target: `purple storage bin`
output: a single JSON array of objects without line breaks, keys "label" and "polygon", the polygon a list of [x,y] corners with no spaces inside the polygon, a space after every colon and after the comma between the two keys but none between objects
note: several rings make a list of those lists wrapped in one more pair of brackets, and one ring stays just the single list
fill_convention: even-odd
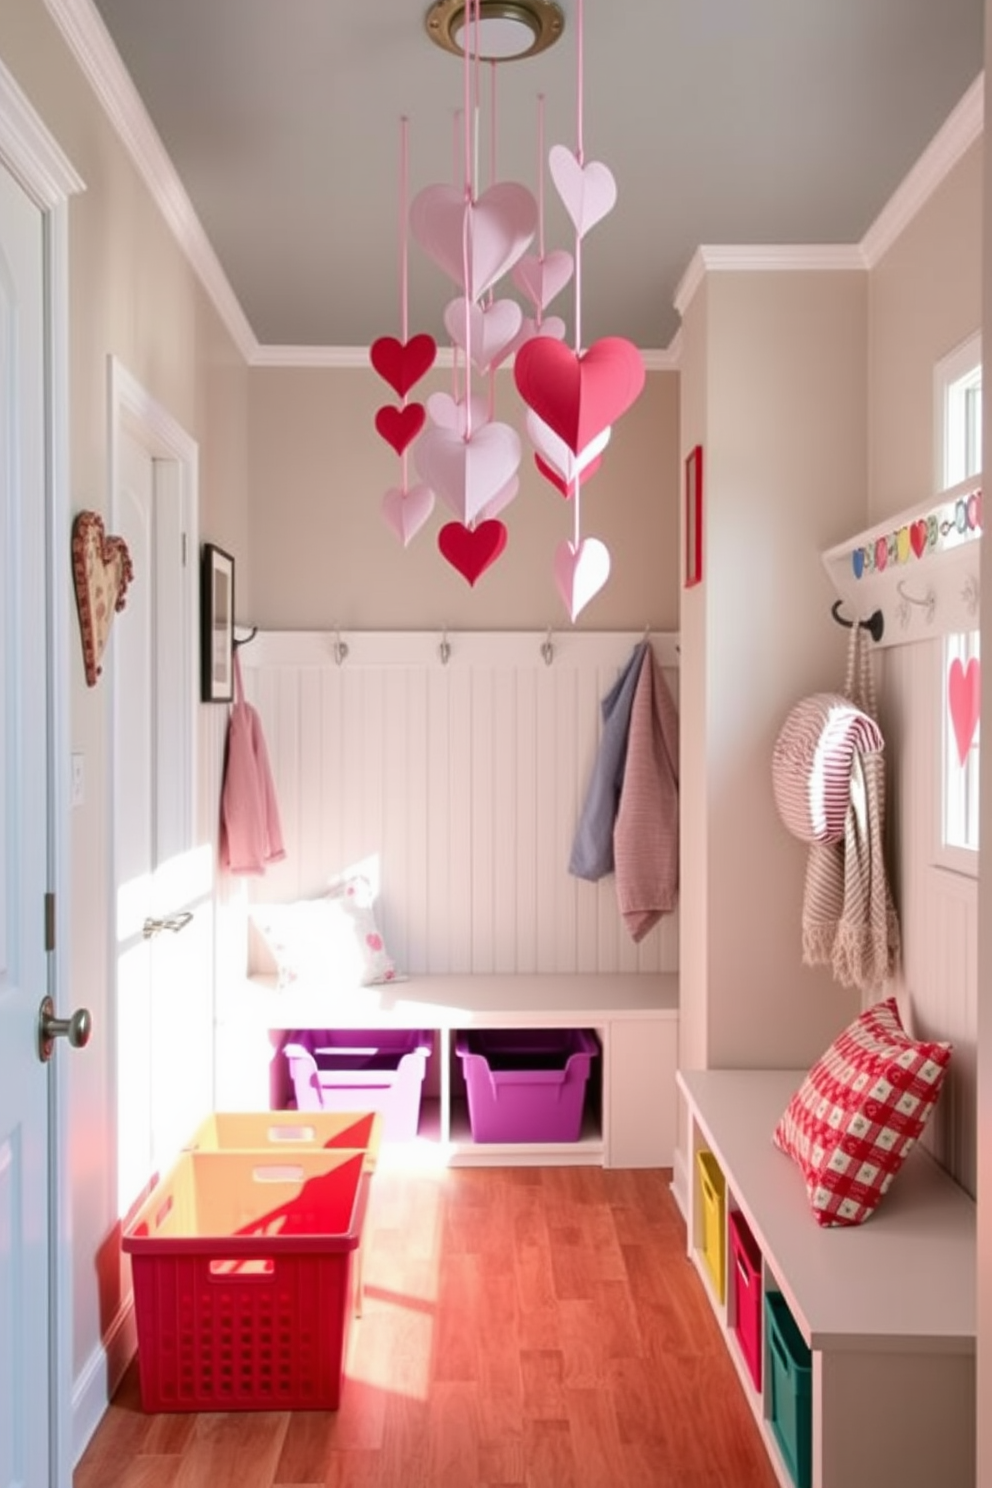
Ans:
[{"label": "purple storage bin", "polygon": [[409,1140],[417,1135],[422,1088],[432,1043],[431,1033],[423,1030],[360,1029],[302,1030],[291,1034],[283,1047],[292,1078],[298,1110],[373,1110],[381,1113],[383,1140]]},{"label": "purple storage bin", "polygon": [[462,1063],[467,1089],[469,1117],[473,1139],[478,1142],[574,1142],[580,1138],[586,1089],[592,1060],[600,1052],[597,1036],[588,1030],[566,1028],[474,1030],[456,1034],[455,1050]]}]

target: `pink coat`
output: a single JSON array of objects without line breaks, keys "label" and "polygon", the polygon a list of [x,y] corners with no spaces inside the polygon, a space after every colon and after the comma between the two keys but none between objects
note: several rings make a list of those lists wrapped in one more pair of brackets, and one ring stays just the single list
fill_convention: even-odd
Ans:
[{"label": "pink coat", "polygon": [[233,662],[235,697],[229,720],[221,803],[220,863],[233,874],[262,874],[268,864],[285,858],[280,817],[260,718],[256,710],[244,700],[240,667],[236,651]]}]

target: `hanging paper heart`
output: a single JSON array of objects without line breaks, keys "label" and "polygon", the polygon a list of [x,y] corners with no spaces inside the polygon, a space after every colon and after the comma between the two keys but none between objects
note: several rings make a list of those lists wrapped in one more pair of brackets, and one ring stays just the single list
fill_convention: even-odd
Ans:
[{"label": "hanging paper heart", "polygon": [[[412,201],[409,217],[411,232],[425,252],[475,302],[518,261],[529,246],[537,227],[538,211],[534,196],[519,183],[505,182],[491,185],[475,202],[467,202],[461,189],[441,184],[424,187]],[[464,241],[466,233],[466,213],[469,275],[465,284]]]},{"label": "hanging paper heart", "polygon": [[438,535],[438,546],[445,559],[473,586],[481,575],[495,562],[506,546],[507,530],[502,522],[490,519],[471,529],[459,523],[445,523]]},{"label": "hanging paper heart", "polygon": [[405,492],[398,488],[391,488],[384,496],[382,502],[382,515],[405,548],[431,515],[435,504],[433,492],[426,485],[417,484]]},{"label": "hanging paper heart", "polygon": [[584,607],[606,583],[610,569],[610,554],[604,543],[594,538],[582,540],[577,547],[569,541],[564,541],[556,547],[554,559],[554,572],[556,585],[573,623]]},{"label": "hanging paper heart", "polygon": [[546,337],[559,341],[564,338],[566,330],[565,322],[558,316],[547,317],[539,326],[534,318],[524,316],[520,330],[515,338],[507,347],[498,361],[494,366],[499,366],[516,354],[520,347],[536,337]]},{"label": "hanging paper heart", "polygon": [[[465,404],[463,399],[456,399],[451,394],[438,392],[430,395],[426,404],[428,415],[437,427],[456,431],[463,435],[465,431]],[[488,400],[484,394],[473,394],[470,400],[471,426],[474,431],[489,422]]]},{"label": "hanging paper heart", "polygon": [[[523,312],[515,300],[499,299],[484,307],[476,305],[463,297],[449,301],[444,313],[444,324],[453,343],[464,351],[470,345],[472,364],[483,372],[502,359],[521,328]],[[468,337],[466,333],[466,314],[468,321]]]},{"label": "hanging paper heart", "polygon": [[965,669],[958,657],[952,661],[948,676],[948,702],[960,764],[964,766],[979,722],[981,682],[980,660],[973,656]]},{"label": "hanging paper heart", "polygon": [[[540,454],[535,453],[534,458],[536,467],[541,475],[557,488],[565,499],[570,499],[575,481],[568,482],[559,471],[546,462]],[[579,476],[579,483],[582,487],[596,472],[602,464],[602,456],[595,456],[582,470]]]},{"label": "hanging paper heart", "polygon": [[542,258],[532,254],[525,254],[514,267],[511,277],[514,284],[531,302],[536,310],[543,311],[571,279],[574,271],[574,261],[571,254],[563,250],[553,250]]},{"label": "hanging paper heart", "polygon": [[527,433],[539,456],[562,478],[566,485],[571,485],[575,475],[579,473],[595,458],[602,455],[611,438],[611,426],[607,427],[575,456],[565,443],[532,409],[528,409],[526,417]]},{"label": "hanging paper heart", "polygon": [[106,536],[101,516],[94,511],[82,511],[74,519],[71,546],[73,575],[82,642],[85,676],[88,687],[95,685],[102,669],[100,664],[106,647],[114,614],[124,609],[127,588],[133,579],[133,567],[126,541],[118,536]]},{"label": "hanging paper heart", "polygon": [[927,542],[927,524],[924,518],[912,523],[910,530],[910,540],[913,551],[917,558],[923,557]]},{"label": "hanging paper heart", "polygon": [[481,511],[504,487],[519,468],[521,452],[520,440],[515,430],[506,424],[491,422],[475,432],[467,439],[457,432],[438,428],[428,429],[416,447],[415,459],[419,475],[464,524],[473,521]]},{"label": "hanging paper heart", "polygon": [[495,518],[517,495],[519,488],[519,476],[515,474],[499,492],[480,511],[478,520],[481,522]]},{"label": "hanging paper heart", "polygon": [[514,379],[523,399],[575,454],[582,450],[634,402],[645,385],[645,368],[639,349],[623,337],[606,337],[594,343],[585,353],[579,353],[542,335],[529,341],[515,354]]},{"label": "hanging paper heart", "polygon": [[613,209],[617,198],[617,187],[612,173],[604,163],[593,161],[583,165],[567,147],[555,144],[549,152],[549,166],[551,175],[562,202],[580,238]]},{"label": "hanging paper heart", "polygon": [[437,348],[433,337],[425,333],[416,335],[404,343],[393,337],[382,337],[373,342],[370,351],[371,364],[376,371],[390,386],[399,397],[403,398],[407,393],[434,364]]},{"label": "hanging paper heart", "polygon": [[425,407],[419,403],[410,403],[401,408],[390,405],[382,406],[375,414],[375,426],[379,434],[401,455],[422,430],[425,420]]}]

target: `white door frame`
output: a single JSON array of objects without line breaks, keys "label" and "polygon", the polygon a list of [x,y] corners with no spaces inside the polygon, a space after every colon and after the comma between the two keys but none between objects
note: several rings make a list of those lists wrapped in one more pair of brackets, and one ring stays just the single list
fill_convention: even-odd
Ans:
[{"label": "white door frame", "polygon": [[[49,958],[49,991],[60,1015],[65,1016],[63,991],[69,980],[69,872],[70,728],[69,610],[70,606],[68,351],[69,309],[68,276],[68,200],[85,185],[6,67],[0,62],[0,158],[44,216],[46,339],[45,349],[47,424],[46,436],[47,658],[49,753],[49,855],[50,889],[55,895],[55,950]],[[54,1483],[70,1483],[72,1475],[71,1403],[72,1386],[71,1175],[62,1157],[68,1150],[68,1061],[64,1057],[53,1059],[49,1068],[50,1140],[49,1158],[52,1250],[50,1261],[50,1454]]]}]

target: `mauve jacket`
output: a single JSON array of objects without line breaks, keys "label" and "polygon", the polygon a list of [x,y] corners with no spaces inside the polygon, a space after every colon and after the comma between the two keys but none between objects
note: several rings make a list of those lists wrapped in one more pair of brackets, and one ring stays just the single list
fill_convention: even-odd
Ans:
[{"label": "mauve jacket", "polygon": [[260,717],[254,707],[245,701],[238,657],[235,651],[234,660],[235,699],[229,719],[221,803],[221,864],[233,874],[263,874],[267,865],[285,858],[280,818]]}]

